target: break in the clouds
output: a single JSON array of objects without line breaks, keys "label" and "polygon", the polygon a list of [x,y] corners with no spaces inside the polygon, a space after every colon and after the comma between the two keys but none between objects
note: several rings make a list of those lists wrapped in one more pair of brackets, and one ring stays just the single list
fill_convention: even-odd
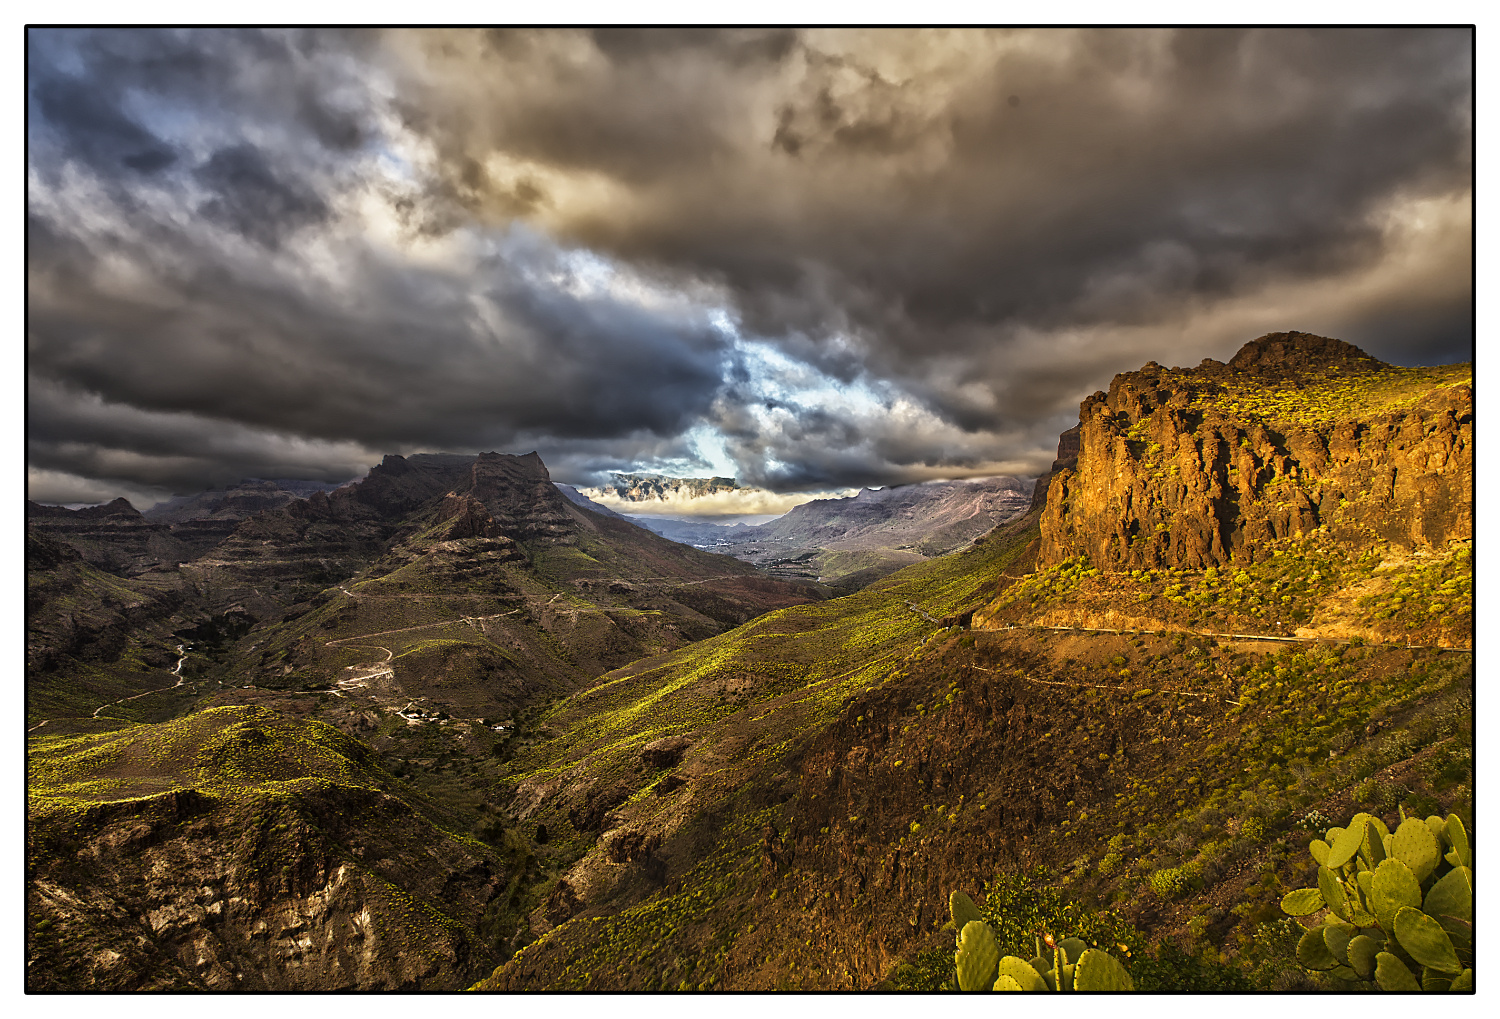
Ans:
[{"label": "break in the clouds", "polygon": [[390,452],[538,449],[558,480],[586,484],[610,470],[726,475],[782,493],[1044,469],[1080,398],[1147,360],[1190,365],[1271,330],[1298,329],[1338,336],[1399,364],[1466,360],[1472,341],[1472,34],[1466,30],[604,31],[189,31],[60,29],[28,33],[28,456],[32,498],[76,503],[123,493],[142,500],[253,476],[346,480]]}]

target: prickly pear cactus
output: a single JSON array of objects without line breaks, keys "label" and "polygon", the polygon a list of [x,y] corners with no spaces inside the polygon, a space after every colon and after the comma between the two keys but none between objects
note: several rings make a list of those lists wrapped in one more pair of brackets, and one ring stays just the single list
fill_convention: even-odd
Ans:
[{"label": "prickly pear cactus", "polygon": [[984,990],[992,987],[995,981],[1000,954],[991,928],[983,920],[970,920],[963,928],[960,934],[955,959],[957,978],[960,990],[967,991]]},{"label": "prickly pear cactus", "polygon": [[955,964],[958,985],[961,990],[1028,991],[1065,990],[1114,992],[1135,990],[1129,973],[1117,959],[1077,938],[1068,938],[1054,944],[1049,935],[1045,944],[1040,937],[1036,942],[1037,956],[1029,961],[1015,956],[1001,956],[993,932],[971,899],[961,891],[950,894],[949,908],[958,937]]},{"label": "prickly pear cactus", "polygon": [[1345,828],[1330,828],[1323,840],[1313,840],[1308,850],[1318,864],[1318,887],[1293,890],[1282,897],[1282,910],[1292,917],[1319,919],[1318,925],[1307,928],[1296,948],[1297,961],[1308,970],[1327,972],[1340,979],[1367,981],[1386,991],[1473,992],[1473,858],[1466,830],[1458,817],[1407,818],[1403,810],[1401,822],[1392,833],[1378,816],[1357,813]]}]

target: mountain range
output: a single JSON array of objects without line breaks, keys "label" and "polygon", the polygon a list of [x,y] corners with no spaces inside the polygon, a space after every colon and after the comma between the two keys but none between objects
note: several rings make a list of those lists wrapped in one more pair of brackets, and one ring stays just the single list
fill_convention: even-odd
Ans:
[{"label": "mountain range", "polygon": [[[904,566],[955,550],[999,524],[1023,514],[1030,505],[1033,482],[1005,476],[957,481],[945,481],[863,490],[853,497],[811,500],[766,523],[757,525],[629,514],[624,517],[672,540],[728,554],[762,567],[769,575],[824,582],[846,593]],[[618,515],[578,490],[564,488],[569,499],[596,511]]]},{"label": "mountain range", "polygon": [[1281,332],[1249,342],[1229,363],[1125,372],[1085,402],[1040,480],[908,486],[797,508],[747,543],[823,556],[909,552],[915,561],[840,597],[662,537],[573,501],[534,455],[389,457],[363,481],[251,514],[209,550],[173,562],[173,532],[121,506],[28,513],[28,989],[938,990],[955,980],[949,892],[982,901],[1005,953],[1031,955],[1034,935],[1077,936],[1118,956],[1140,991],[1347,989],[1349,977],[1308,964],[1281,897],[1319,880],[1307,843],[1362,810],[1395,828],[1404,813],[1473,819],[1473,391],[1470,365],[1398,368],[1323,336]]}]

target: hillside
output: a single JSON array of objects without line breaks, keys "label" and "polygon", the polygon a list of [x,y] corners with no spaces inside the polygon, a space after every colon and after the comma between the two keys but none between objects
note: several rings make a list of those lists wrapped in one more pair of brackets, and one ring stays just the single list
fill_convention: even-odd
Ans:
[{"label": "hillside", "polygon": [[[534,709],[612,667],[713,635],[770,609],[820,598],[816,591],[764,577],[748,564],[667,541],[628,523],[575,508],[556,490],[538,457],[389,457],[362,482],[249,516],[207,556],[125,579],[94,567],[61,532],[28,532],[28,726],[33,757],[29,818],[34,837],[94,862],[75,868],[39,867],[29,957],[65,974],[80,987],[294,989],[464,986],[480,960],[498,961],[517,928],[509,913],[551,878],[487,801],[487,786]],[[141,787],[134,771],[114,772],[116,730],[156,746],[190,718],[195,736],[217,746],[214,726],[234,728],[247,710],[300,746],[307,732],[339,732],[339,750],[379,773],[353,790],[317,788],[285,809],[292,812],[256,835],[269,853],[315,861],[303,879],[262,894],[229,925],[189,909],[152,948],[133,933],[168,901],[192,901],[198,883],[236,886],[252,879],[233,852],[262,806],[181,803],[181,790],[218,782],[197,750]],[[382,845],[401,862],[333,895],[333,863],[366,845]],[[188,824],[142,862],[117,855],[140,815],[156,826]],[[404,932],[415,901],[434,904],[445,942],[405,932],[356,945],[363,924]],[[320,947],[309,957],[302,928],[287,926],[290,945],[258,945],[262,925],[316,914]],[[67,946],[85,940],[109,966],[61,966],[51,946],[61,930]],[[440,896],[467,883],[478,862],[488,875],[478,904],[454,912]],[[97,803],[83,829],[51,805],[58,796]],[[432,857],[435,823],[463,844]],[[187,865],[196,851],[216,855],[214,867]],[[217,962],[207,970],[182,962],[194,953]],[[402,815],[399,835],[385,827],[390,810]]]},{"label": "hillside", "polygon": [[[1280,333],[1249,343],[1230,364],[1126,373],[1086,402],[1036,491],[1010,490],[1023,515],[833,600],[569,502],[536,457],[390,458],[364,482],[252,517],[212,553],[169,574],[109,575],[53,534],[28,535],[31,959],[62,975],[44,987],[447,988],[565,990],[940,988],[953,974],[946,893],[960,888],[1016,922],[1116,946],[1141,990],[1339,989],[1295,963],[1296,926],[1278,911],[1282,893],[1316,880],[1306,843],[1353,812],[1473,815],[1472,388],[1469,367],[1395,368],[1326,338]],[[162,910],[229,886],[243,889],[224,926],[196,913]],[[899,488],[870,515],[899,527]],[[144,695],[90,712],[89,700],[132,688]]]},{"label": "hillside", "polygon": [[45,506],[27,501],[26,513],[28,531],[47,536],[67,545],[92,566],[120,576],[133,576],[188,558],[205,547],[200,536],[185,537],[192,529],[179,535],[171,524],[149,521],[124,498],[106,504],[74,510],[58,506]]},{"label": "hillside", "polygon": [[[480,986],[497,989],[934,987],[952,976],[945,893],[959,887],[978,898],[991,876],[1011,895],[1074,903],[1048,921],[1057,935],[1110,907],[1112,930],[1141,952],[1134,965],[1143,989],[1313,987],[1291,956],[1279,895],[1309,881],[1306,835],[1356,811],[1472,814],[1472,661],[1446,647],[1471,644],[1467,540],[1393,550],[1377,533],[1335,528],[1302,539],[1333,542],[1320,559],[1271,529],[1244,528],[1228,578],[1237,636],[1187,595],[1223,574],[1090,564],[1088,529],[1058,530],[1058,493],[1107,491],[1124,472],[1093,441],[1094,399],[1085,403],[1080,431],[1064,436],[1045,502],[968,550],[905,569],[849,598],[778,612],[724,637],[620,670],[555,707],[500,780],[510,816],[545,828],[562,876],[530,922],[537,939]],[[1443,590],[1447,621],[1411,627],[1397,644],[1316,633],[1288,640],[1274,624],[1358,607],[1372,563],[1397,590]],[[1468,369],[1399,369],[1378,366],[1358,408],[1378,416],[1462,398]],[[1245,368],[1244,389],[1275,407],[1296,401],[1307,376],[1261,359]],[[1075,601],[1100,614],[1128,583],[1136,632],[1096,632],[1094,618],[1057,622]],[[1143,475],[1144,506],[1178,497],[1182,469]],[[1275,490],[1253,490],[1239,505],[1246,520],[1276,519]],[[1432,486],[1468,446],[1461,403],[1449,458],[1428,458]],[[1304,425],[1332,446],[1345,422],[1331,419]],[[1291,340],[1316,371],[1327,345]],[[1186,386],[1164,400],[1190,406],[1197,395]],[[1248,345],[1244,362],[1285,336]],[[1296,468],[1309,483],[1318,477],[1309,460]],[[1255,614],[1274,592],[1276,611]],[[975,629],[942,628],[974,617]]]}]

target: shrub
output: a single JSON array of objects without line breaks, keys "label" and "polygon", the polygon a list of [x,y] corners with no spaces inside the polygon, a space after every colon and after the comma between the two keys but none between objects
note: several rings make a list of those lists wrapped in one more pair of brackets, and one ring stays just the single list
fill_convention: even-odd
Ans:
[{"label": "shrub", "polygon": [[1154,894],[1164,901],[1170,901],[1180,897],[1189,890],[1189,878],[1184,867],[1162,868],[1150,875],[1149,884]]}]

